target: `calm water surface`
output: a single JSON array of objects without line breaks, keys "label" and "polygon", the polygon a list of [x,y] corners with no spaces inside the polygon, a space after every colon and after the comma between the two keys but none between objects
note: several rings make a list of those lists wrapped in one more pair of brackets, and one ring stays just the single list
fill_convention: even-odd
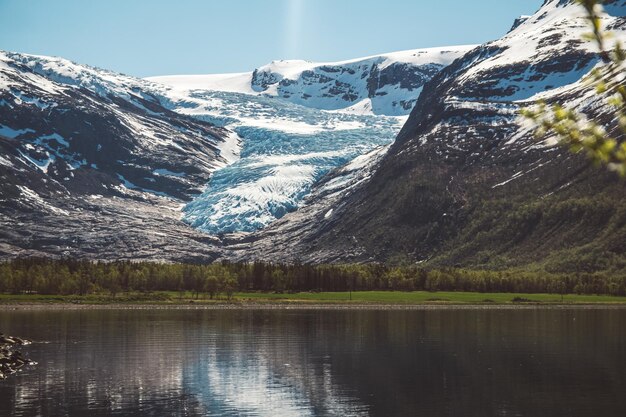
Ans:
[{"label": "calm water surface", "polygon": [[13,311],[0,311],[0,331],[41,341],[23,350],[40,364],[0,383],[0,416],[432,416],[626,416],[626,310],[538,310],[323,311],[258,310],[254,311],[175,310]]}]

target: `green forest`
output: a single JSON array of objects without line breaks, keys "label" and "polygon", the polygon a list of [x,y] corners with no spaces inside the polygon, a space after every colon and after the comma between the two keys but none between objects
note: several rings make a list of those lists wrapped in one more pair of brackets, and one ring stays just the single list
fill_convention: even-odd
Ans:
[{"label": "green forest", "polygon": [[298,292],[381,291],[461,291],[465,292],[550,294],[626,295],[626,274],[606,273],[553,273],[516,270],[496,271],[453,268],[430,269],[418,266],[388,266],[380,264],[320,265],[265,263],[216,263],[204,265],[142,262],[95,262],[83,260],[57,260],[30,258],[0,262],[0,293],[14,294],[69,295],[103,294],[114,296],[121,293],[136,292],[146,293],[164,291],[190,292],[196,297],[214,298],[219,295],[231,298],[235,292],[270,292],[275,293]]}]

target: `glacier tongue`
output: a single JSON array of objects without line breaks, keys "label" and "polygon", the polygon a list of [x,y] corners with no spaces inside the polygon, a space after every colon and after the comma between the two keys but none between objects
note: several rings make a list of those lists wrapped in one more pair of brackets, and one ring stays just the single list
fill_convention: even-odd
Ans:
[{"label": "glacier tongue", "polygon": [[212,75],[154,77],[149,79],[161,85],[159,95],[172,110],[222,126],[236,133],[219,150],[229,164],[215,171],[204,193],[183,208],[183,219],[193,226],[212,234],[256,231],[303,205],[314,184],[331,171],[378,147],[392,142],[412,109],[425,84],[444,67],[475,47],[471,45],[406,51],[333,63],[317,63],[302,61],[277,61],[248,73]]},{"label": "glacier tongue", "polygon": [[204,193],[183,208],[184,220],[193,226],[212,234],[256,231],[299,207],[310,192],[312,186],[328,172],[343,165],[381,145],[389,144],[395,138],[405,118],[382,116],[342,114],[318,110],[267,97],[212,91],[195,91],[190,95],[173,99],[171,105],[180,111],[224,126],[236,132],[243,142],[239,160],[214,172],[213,176]]}]

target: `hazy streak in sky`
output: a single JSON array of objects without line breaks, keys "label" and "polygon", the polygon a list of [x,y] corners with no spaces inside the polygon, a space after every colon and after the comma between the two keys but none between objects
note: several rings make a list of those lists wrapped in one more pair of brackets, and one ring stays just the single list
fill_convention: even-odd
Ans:
[{"label": "hazy streak in sky", "polygon": [[301,36],[301,27],[303,19],[304,4],[305,0],[287,0],[287,13],[285,47],[285,59],[295,59],[300,58]]}]

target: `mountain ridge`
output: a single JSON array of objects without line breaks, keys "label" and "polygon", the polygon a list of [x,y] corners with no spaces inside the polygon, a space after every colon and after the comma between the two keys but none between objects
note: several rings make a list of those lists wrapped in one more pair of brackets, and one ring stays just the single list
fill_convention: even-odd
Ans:
[{"label": "mountain ridge", "polygon": [[[25,86],[32,77],[42,77],[36,95],[9,88],[0,89],[0,108],[20,108],[20,113],[0,111],[3,154],[0,164],[0,177],[5,178],[0,214],[0,256],[44,254],[87,257],[97,259],[224,260],[310,262],[417,262],[425,265],[494,268],[528,267],[554,271],[592,271],[626,267],[626,209],[621,201],[625,185],[613,174],[592,166],[584,156],[572,154],[549,139],[538,143],[519,115],[519,109],[540,99],[567,103],[599,118],[607,115],[601,97],[581,81],[598,62],[598,51],[581,39],[588,30],[583,11],[569,1],[547,0],[537,13],[517,23],[503,38],[469,49],[423,80],[419,75],[404,89],[401,78],[389,76],[389,84],[415,96],[410,115],[394,141],[368,141],[355,152],[332,148],[339,139],[352,143],[380,133],[372,128],[386,120],[386,136],[403,117],[359,115],[362,109],[346,105],[371,94],[366,77],[361,78],[360,97],[343,99],[351,90],[330,76],[338,74],[360,77],[366,73],[324,65],[287,71],[276,64],[249,75],[251,93],[197,89],[207,77],[174,86],[86,71],[63,82],[61,69],[31,63],[43,59],[16,55]],[[54,89],[68,90],[69,114],[94,113],[103,132],[120,134],[122,158],[100,167],[92,154],[73,154],[78,142],[65,131],[36,128],[43,112],[60,111],[46,96],[65,97]],[[207,207],[237,208],[247,218],[245,203],[259,204],[277,219],[257,232],[210,236],[188,226],[198,219],[200,226],[233,220],[228,212],[207,212]],[[324,110],[289,101],[312,85],[319,95],[337,86],[328,99],[345,107]],[[626,1],[609,1],[602,21],[622,39],[626,30]],[[175,138],[182,161],[148,148],[159,135],[144,133],[157,127]],[[240,171],[261,173],[250,182],[228,183],[238,172],[227,169],[240,163]],[[291,202],[291,182],[294,172],[309,189]],[[16,66],[6,64],[8,58],[0,61],[0,87]],[[211,186],[224,181],[226,199],[215,200]],[[315,137],[329,140],[321,151],[305,147]],[[374,64],[381,71],[394,67],[369,62],[360,69],[371,75]],[[229,75],[232,88],[248,88],[237,75]],[[101,184],[118,191],[95,194],[89,191]],[[258,149],[263,143],[277,138],[274,148]],[[85,141],[97,150],[96,132]],[[147,151],[140,158],[132,154],[136,146]],[[259,191],[272,197],[266,200],[255,199]],[[200,174],[196,162],[200,155],[204,158]],[[183,221],[184,204],[192,216]],[[64,180],[70,171],[80,180]],[[400,73],[411,75],[406,62]],[[384,111],[395,113],[398,102]],[[76,123],[77,116],[67,121],[68,128]],[[65,171],[55,172],[55,166],[64,164]],[[63,182],[77,185],[71,191]],[[325,165],[316,175],[321,159]],[[59,238],[53,231],[65,230]],[[175,129],[187,125],[185,133]]]},{"label": "mountain ridge", "polygon": [[300,105],[325,110],[395,116],[408,115],[414,104],[424,83],[444,67],[478,45],[465,45],[411,50],[382,54],[342,61],[321,63],[297,60],[275,61],[249,72],[233,74],[201,75],[188,75],[148,77],[147,80],[162,83],[178,90],[210,90],[241,93],[255,95],[261,94],[271,97],[279,98]]},{"label": "mountain ridge", "polygon": [[[572,270],[568,263],[586,271],[626,265],[623,243],[626,233],[623,223],[626,210],[621,200],[626,190],[616,175],[592,166],[584,156],[571,154],[551,140],[536,142],[529,126],[520,119],[518,110],[540,98],[550,101],[569,101],[579,109],[601,115],[605,111],[593,89],[580,81],[599,60],[593,45],[582,41],[582,34],[588,31],[584,10],[571,2],[547,1],[539,11],[499,40],[482,45],[444,69],[426,84],[410,117],[386,155],[377,162],[370,179],[346,195],[333,200],[327,206],[322,199],[312,203],[310,207],[320,206],[317,211],[290,215],[234,248],[239,259],[251,259],[258,255],[284,261],[313,262],[425,262],[430,265],[438,265],[497,268],[528,266],[559,270]],[[616,0],[602,21],[623,37],[626,2]],[[332,216],[324,216],[332,208]]]}]

